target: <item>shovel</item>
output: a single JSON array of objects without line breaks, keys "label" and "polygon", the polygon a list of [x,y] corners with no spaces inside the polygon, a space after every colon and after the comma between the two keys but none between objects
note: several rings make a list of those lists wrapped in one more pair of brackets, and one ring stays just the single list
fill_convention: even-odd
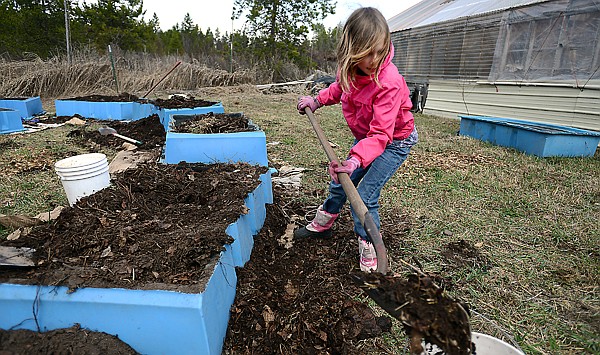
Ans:
[{"label": "shovel", "polygon": [[143,142],[118,134],[116,130],[112,128],[108,127],[102,127],[100,128],[99,129],[99,133],[102,135],[112,135],[134,144],[141,145],[142,143]]},{"label": "shovel", "polygon": [[[388,271],[388,263],[387,252],[380,233],[372,217],[361,198],[356,188],[347,173],[338,173],[338,179],[351,205],[372,242],[376,252],[378,264],[376,271],[385,275]],[[336,162],[340,165],[340,162],[328,141],[324,133],[312,112],[308,107],[304,109],[316,134],[330,162]]]}]

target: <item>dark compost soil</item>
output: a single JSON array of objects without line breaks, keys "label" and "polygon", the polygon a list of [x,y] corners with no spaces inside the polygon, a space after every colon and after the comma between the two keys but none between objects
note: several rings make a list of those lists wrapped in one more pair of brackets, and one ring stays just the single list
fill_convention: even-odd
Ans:
[{"label": "dark compost soil", "polygon": [[208,107],[217,104],[217,102],[208,101],[200,99],[197,99],[192,96],[186,96],[174,95],[168,99],[157,99],[150,101],[156,106],[165,109],[176,109],[187,108]]},{"label": "dark compost soil", "polygon": [[125,92],[115,96],[105,95],[92,95],[76,97],[64,99],[62,100],[75,101],[101,102],[136,102],[141,99],[136,96]]},{"label": "dark compost soil", "polygon": [[[164,127],[160,122],[159,116],[155,114],[144,118],[130,122],[124,122],[112,120],[104,120],[96,122],[102,122],[105,127],[114,128],[118,134],[141,141],[143,143],[137,147],[144,150],[162,147],[164,145],[166,138]],[[125,141],[112,135],[101,135],[97,129],[90,130],[88,126],[86,126],[73,130],[69,133],[69,137],[75,139],[77,144],[87,147],[92,151],[98,150],[98,148],[103,146],[118,147],[122,146]],[[87,121],[95,121],[91,119],[84,119]]]},{"label": "dark compost soil", "polygon": [[140,289],[174,289],[187,292],[202,292],[206,264],[214,259],[231,239],[225,232],[228,225],[236,221],[245,210],[243,199],[260,184],[259,176],[267,169],[246,164],[193,164],[163,165],[148,163],[115,175],[111,179],[111,186],[81,200],[75,206],[65,208],[54,223],[35,228],[30,234],[15,241],[6,241],[1,244],[37,249],[33,256],[37,267],[26,272],[18,271],[3,272],[0,281],[35,283],[47,285],[67,285],[73,290],[80,287],[116,287]]},{"label": "dark compost soil", "polygon": [[122,355],[137,354],[136,351],[116,337],[102,332],[93,332],[83,329],[76,325],[69,328],[56,330],[43,333],[35,332],[27,330],[20,330],[8,331],[0,329],[0,354],[4,355],[53,354],[81,354],[92,355],[117,354]]},{"label": "dark compost soil", "polygon": [[[267,169],[245,164],[183,164],[166,166],[148,163],[112,176],[111,187],[80,200],[75,206],[65,208],[56,222],[35,229],[27,236],[1,245],[35,247],[36,268],[28,270],[0,271],[0,282],[66,285],[73,290],[82,287],[120,287],[138,289],[166,289],[187,292],[202,292],[208,266],[231,239],[224,230],[245,211],[243,198],[258,186],[258,176]],[[329,239],[290,241],[285,239],[294,225],[289,216],[306,216],[306,210],[290,192],[274,186],[274,204],[268,205],[265,224],[256,237],[250,261],[242,268],[237,269],[238,281],[236,298],[232,307],[228,330],[223,349],[223,354],[361,354],[367,352],[383,353],[364,341],[390,331],[393,321],[386,315],[378,315],[364,302],[365,296],[351,275],[359,275],[396,303],[409,301],[408,311],[419,306],[422,296],[410,296],[415,289],[439,296],[439,290],[422,282],[414,276],[381,279],[358,272],[357,251],[349,210],[345,209],[336,223],[334,236]],[[24,354],[33,352],[32,343],[42,347],[46,353],[73,353],[72,349],[82,349],[81,353],[97,353],[129,354],[128,345],[117,342],[106,347],[80,338],[92,332],[76,328],[43,334],[12,331],[0,333],[0,349]],[[419,318],[399,317],[409,335],[415,327],[433,343],[438,334],[452,334],[456,343],[465,344],[460,329],[465,329],[465,324],[447,323],[456,330],[438,329],[440,317],[436,315],[424,316],[424,310]],[[124,135],[147,142],[153,141],[148,137],[163,128],[156,116],[128,123],[110,121],[108,125]],[[85,146],[121,144],[118,139],[82,129],[71,136]],[[391,248],[406,232],[406,226],[397,221],[386,229]],[[154,146],[164,143],[164,130],[161,131]],[[447,311],[453,311],[454,303],[444,303]],[[93,333],[93,337],[102,337],[102,333]]]}]

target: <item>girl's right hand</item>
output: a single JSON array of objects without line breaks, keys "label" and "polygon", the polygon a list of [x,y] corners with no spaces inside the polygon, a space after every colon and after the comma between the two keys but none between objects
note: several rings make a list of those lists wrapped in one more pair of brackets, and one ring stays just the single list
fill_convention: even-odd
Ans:
[{"label": "girl's right hand", "polygon": [[300,114],[305,114],[305,108],[309,107],[312,112],[313,112],[317,110],[321,105],[319,101],[317,99],[310,96],[303,96],[298,99],[298,101],[297,108]]}]

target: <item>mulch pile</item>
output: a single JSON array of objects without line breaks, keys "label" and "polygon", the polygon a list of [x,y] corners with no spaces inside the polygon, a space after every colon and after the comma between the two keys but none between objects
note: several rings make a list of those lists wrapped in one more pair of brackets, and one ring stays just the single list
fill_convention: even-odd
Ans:
[{"label": "mulch pile", "polygon": [[221,114],[209,113],[204,114],[185,116],[185,120],[177,119],[177,116],[174,117],[175,126],[172,131],[180,133],[207,134],[228,133],[250,132],[258,130],[256,126],[250,124],[250,120],[244,115],[239,113],[231,114]]},{"label": "mulch pile", "polygon": [[[142,144],[138,146],[139,149],[146,150],[162,147],[166,140],[166,133],[158,115],[155,114],[144,118],[130,122],[112,121],[102,121],[105,127],[109,127],[115,129],[118,134],[137,140],[142,141]],[[90,151],[96,151],[103,146],[107,146],[117,148],[123,145],[125,141],[112,135],[101,135],[97,129],[91,130],[86,125],[71,131],[68,136],[76,141],[76,144],[83,146],[88,147]],[[85,121],[91,122],[96,120],[86,118]]]},{"label": "mulch pile", "polygon": [[98,102],[136,102],[140,100],[137,96],[125,92],[118,95],[111,96],[109,95],[92,95],[61,99],[62,100],[75,101]]},{"label": "mulch pile", "polygon": [[37,267],[27,272],[11,271],[0,274],[0,281],[64,285],[74,289],[82,287],[116,287],[138,289],[175,289],[187,292],[202,292],[204,284],[200,281],[207,278],[205,267],[233,240],[225,232],[228,225],[235,222],[245,211],[244,198],[260,184],[259,176],[266,172],[267,168],[242,164],[190,164],[168,165],[145,163],[134,169],[128,169],[111,177],[111,186],[80,200],[75,206],[65,208],[54,223],[37,227],[28,235],[13,241],[4,241],[0,244],[37,249],[33,257]]},{"label": "mulch pile", "polygon": [[168,99],[156,99],[151,101],[151,103],[160,108],[167,109],[198,108],[196,107],[208,107],[217,104],[217,102],[208,101],[200,99],[197,99],[192,96],[184,95],[173,95]]}]

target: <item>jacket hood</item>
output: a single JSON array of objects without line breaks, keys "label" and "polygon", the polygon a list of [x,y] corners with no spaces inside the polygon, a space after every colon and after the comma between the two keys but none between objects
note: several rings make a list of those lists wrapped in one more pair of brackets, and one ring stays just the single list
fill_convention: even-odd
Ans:
[{"label": "jacket hood", "polygon": [[380,71],[382,71],[384,67],[386,67],[391,63],[392,59],[394,56],[394,51],[395,53],[394,47],[392,42],[390,42],[390,50],[388,55],[384,60],[380,68]]}]

